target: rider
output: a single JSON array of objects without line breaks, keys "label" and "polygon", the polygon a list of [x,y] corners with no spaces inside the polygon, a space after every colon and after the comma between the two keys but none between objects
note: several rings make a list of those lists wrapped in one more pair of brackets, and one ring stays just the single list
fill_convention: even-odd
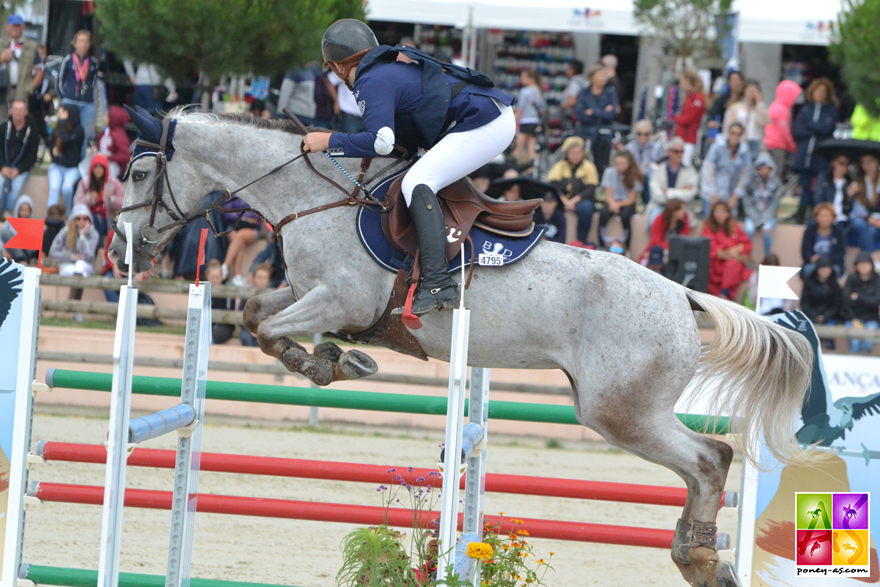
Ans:
[{"label": "rider", "polygon": [[[414,297],[412,309],[414,315],[423,315],[436,309],[444,310],[454,308],[459,300],[458,284],[449,277],[446,253],[445,223],[436,196],[438,191],[488,163],[509,146],[515,134],[515,117],[511,107],[514,97],[491,87],[491,80],[478,72],[438,62],[431,57],[412,48],[380,46],[370,28],[359,20],[343,19],[330,26],[323,36],[322,49],[325,62],[352,91],[363,115],[366,131],[356,134],[309,132],[304,139],[304,149],[309,152],[330,151],[331,155],[347,157],[368,157],[391,154],[395,143],[428,149],[412,166],[402,181],[401,189],[415,227],[421,262],[421,280]],[[399,307],[394,314],[403,313]]]}]

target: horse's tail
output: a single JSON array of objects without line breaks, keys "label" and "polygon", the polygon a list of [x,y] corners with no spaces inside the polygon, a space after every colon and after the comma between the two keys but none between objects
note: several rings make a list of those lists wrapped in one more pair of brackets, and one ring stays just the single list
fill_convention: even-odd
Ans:
[{"label": "horse's tail", "polygon": [[806,337],[757,315],[746,308],[710,295],[688,290],[686,294],[691,302],[702,308],[716,326],[714,341],[703,351],[694,381],[696,396],[701,396],[704,389],[716,388],[710,395],[710,414],[726,413],[737,416],[731,430],[742,435],[741,447],[747,458],[757,463],[757,451],[762,435],[769,450],[782,463],[808,463],[808,453],[799,448],[793,428],[811,380],[812,347]]}]

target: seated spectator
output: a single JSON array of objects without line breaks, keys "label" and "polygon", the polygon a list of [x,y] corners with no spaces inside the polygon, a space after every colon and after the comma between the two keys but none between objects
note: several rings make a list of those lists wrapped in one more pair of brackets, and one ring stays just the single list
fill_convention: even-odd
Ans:
[{"label": "seated spectator", "polygon": [[[79,275],[87,277],[93,274],[99,239],[98,233],[92,225],[90,212],[85,205],[74,206],[66,231],[62,231],[57,234],[52,244],[49,254],[50,260],[57,263],[60,275],[65,276]],[[82,288],[70,288],[70,299],[79,300],[82,296]],[[78,322],[83,320],[81,314],[77,312],[73,314],[73,320]]]},{"label": "seated spectator", "polygon": [[[222,344],[230,340],[234,332],[235,326],[231,324],[212,323],[212,344]],[[222,285],[223,281],[221,265],[216,259],[212,259],[207,265],[205,272],[206,279],[211,283],[212,287],[218,287]],[[235,299],[212,297],[211,304],[212,310],[235,310]]]},{"label": "seated spectator", "polygon": [[79,119],[79,110],[74,105],[63,105],[58,109],[56,130],[57,138],[56,143],[52,150],[52,162],[49,167],[48,174],[49,188],[48,207],[57,204],[62,197],[66,210],[72,209],[75,186],[80,177],[78,166],[81,160],[81,149],[84,139],[84,132]]},{"label": "seated spectator", "polygon": [[[834,325],[839,324],[842,300],[842,291],[830,257],[822,256],[815,261],[815,270],[809,276],[804,278],[804,283],[800,301],[801,309],[806,316],[815,324],[824,325]],[[826,342],[826,348],[834,349],[833,339]]]},{"label": "seated spectator", "polygon": [[730,211],[735,212],[750,178],[751,162],[748,148],[742,140],[744,131],[742,125],[736,122],[731,124],[728,136],[720,135],[707,152],[701,171],[701,197],[703,205],[703,219],[707,218],[715,203],[719,201],[727,203]]},{"label": "seated spectator", "polygon": [[44,256],[48,257],[53,242],[58,233],[64,229],[67,223],[66,210],[63,204],[56,204],[48,208],[44,224],[44,231],[42,248],[42,252]]},{"label": "seated spectator", "polygon": [[880,158],[875,154],[865,154],[860,157],[856,180],[848,189],[847,194],[854,198],[853,205],[850,215],[850,228],[857,234],[860,250],[872,253],[876,247],[876,242],[880,233]]},{"label": "seated spectator", "polygon": [[743,197],[743,207],[745,214],[744,227],[746,233],[751,240],[759,227],[762,231],[765,255],[771,253],[773,231],[777,222],[777,216],[781,195],[780,191],[781,185],[775,174],[775,164],[769,154],[765,152],[759,155],[755,162],[755,171],[747,187]]},{"label": "seated spectator", "polygon": [[603,243],[607,240],[605,232],[608,221],[614,216],[619,216],[624,230],[624,241],[627,248],[629,247],[631,218],[635,215],[637,198],[643,191],[643,185],[644,177],[632,156],[628,151],[616,151],[613,156],[612,163],[603,173],[601,185],[603,189],[605,198],[605,204],[600,213],[599,222],[601,239]]},{"label": "seated spectator", "polygon": [[849,215],[852,209],[854,196],[848,194],[853,181],[849,171],[849,158],[843,154],[835,156],[831,161],[828,173],[821,174],[817,183],[814,197],[816,204],[828,202],[832,204],[836,215],[835,222],[848,225]]},{"label": "seated spectator", "polygon": [[[848,275],[843,291],[841,307],[841,314],[846,326],[861,329],[876,330],[880,329],[880,279],[874,269],[874,262],[869,252],[861,251],[856,257],[852,274]],[[850,339],[849,346],[851,353],[865,352],[870,353],[874,350],[872,342],[856,339]]]},{"label": "seated spectator", "polygon": [[124,125],[129,122],[129,116],[123,107],[111,106],[104,115],[104,129],[97,141],[98,153],[106,157],[109,164],[110,175],[115,178],[120,178],[125,171],[131,158],[131,144],[128,136],[124,129]]},{"label": "seated spectator", "polygon": [[596,210],[594,199],[597,185],[599,180],[596,167],[585,155],[585,141],[579,137],[573,136],[566,139],[561,147],[564,158],[556,163],[550,170],[547,177],[548,182],[557,188],[565,212],[575,212],[578,218],[577,231],[577,240],[583,243],[587,242],[593,215]]},{"label": "seated spectator", "polygon": [[743,97],[729,106],[725,113],[722,133],[727,134],[732,124],[738,122],[743,125],[745,131],[744,140],[753,159],[764,149],[764,128],[768,122],[768,113],[759,84],[756,80],[746,80]]},{"label": "seated spectator", "polygon": [[[272,269],[269,264],[264,262],[256,266],[251,273],[251,280],[255,289],[259,292],[265,291],[269,286],[270,277]],[[244,326],[241,327],[240,339],[242,346],[257,347],[259,346],[256,336],[248,331]],[[246,301],[242,300],[239,305],[239,310],[243,312]]]},{"label": "seated spectator", "polygon": [[247,203],[236,197],[223,207],[228,210],[248,210],[239,218],[239,212],[224,212],[224,219],[228,227],[237,222],[234,229],[227,237],[229,243],[225,259],[221,268],[224,280],[231,276],[231,285],[246,286],[247,278],[240,274],[246,248],[257,241],[260,231],[260,220]]},{"label": "seated spectator", "polygon": [[804,262],[801,278],[805,280],[815,271],[817,261],[822,257],[830,259],[837,277],[841,277],[843,273],[846,243],[844,231],[840,225],[834,223],[835,211],[831,204],[824,202],[815,207],[813,211],[814,222],[808,223],[804,232],[802,244],[802,255]]},{"label": "seated spectator", "polygon": [[10,110],[10,117],[2,127],[2,138],[3,144],[0,150],[0,176],[2,176],[2,185],[0,185],[0,214],[12,211],[16,204],[16,200],[30,175],[31,169],[35,164],[41,136],[32,119],[28,115],[25,101],[13,101]]},{"label": "seated spectator", "polygon": [[566,239],[566,221],[564,213],[560,208],[558,199],[554,193],[545,193],[540,207],[535,210],[534,215],[534,221],[536,225],[544,225],[546,229],[544,234],[544,238],[551,241],[561,243],[565,243]]},{"label": "seated spectator", "polygon": [[[30,264],[38,255],[38,251],[3,248],[3,256],[20,264]],[[29,196],[23,194],[17,199],[13,215],[16,218],[31,218],[33,211],[33,202]],[[16,232],[11,223],[7,221],[0,232],[0,243],[5,243],[15,236]]]},{"label": "seated spectator", "polygon": [[665,162],[659,162],[653,166],[650,182],[651,186],[651,198],[645,209],[645,215],[649,232],[656,218],[663,212],[665,204],[674,199],[684,202],[688,207],[690,213],[695,213],[699,183],[699,177],[694,167],[683,165],[684,142],[682,138],[676,136],[668,145],[666,150],[667,158]]},{"label": "seated spectator", "polygon": [[91,159],[88,177],[81,180],[78,184],[74,199],[74,206],[81,204],[88,206],[91,212],[93,224],[99,235],[100,239],[99,244],[103,247],[103,242],[107,235],[108,229],[112,224],[123,205],[124,193],[124,188],[120,180],[110,174],[109,164],[105,156],[101,154],[96,154]]},{"label": "seated spectator", "polygon": [[751,252],[751,242],[746,234],[733,219],[728,204],[723,201],[716,201],[712,207],[702,235],[710,239],[709,293],[732,300],[736,298],[738,289],[748,278],[751,272],[746,266]]},{"label": "seated spectator", "polygon": [[666,255],[669,245],[669,235],[690,235],[690,221],[687,208],[683,201],[676,199],[670,199],[664,206],[661,214],[657,216],[651,227],[649,243],[641,255],[640,262],[649,266],[653,269],[659,271],[666,265]]},{"label": "seated spectator", "polygon": [[268,287],[274,289],[286,283],[286,277],[283,257],[277,242],[277,237],[273,230],[269,226],[269,231],[266,247],[258,253],[251,265],[250,272],[253,274],[258,266],[265,263],[269,266],[271,270]]},{"label": "seated spectator", "polygon": [[640,169],[645,177],[645,190],[643,194],[643,199],[646,204],[650,201],[650,182],[653,165],[662,158],[662,144],[658,141],[652,138],[653,130],[653,126],[650,121],[643,119],[636,123],[634,129],[635,138],[628,142],[625,147],[633,156]]}]

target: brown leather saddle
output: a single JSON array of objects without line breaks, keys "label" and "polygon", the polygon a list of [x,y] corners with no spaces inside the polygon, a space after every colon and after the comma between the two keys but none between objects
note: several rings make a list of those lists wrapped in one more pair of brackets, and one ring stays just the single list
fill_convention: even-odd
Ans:
[{"label": "brown leather saddle", "polygon": [[[492,199],[480,192],[466,179],[460,179],[437,193],[447,231],[447,256],[449,260],[460,254],[461,244],[465,242],[472,227],[477,226],[486,231],[510,237],[528,237],[534,230],[533,213],[543,200],[535,199],[509,202]],[[417,250],[415,230],[401,190],[402,175],[389,186],[387,194],[394,202],[392,210],[382,216],[382,226],[385,237],[400,251],[414,256]]]}]

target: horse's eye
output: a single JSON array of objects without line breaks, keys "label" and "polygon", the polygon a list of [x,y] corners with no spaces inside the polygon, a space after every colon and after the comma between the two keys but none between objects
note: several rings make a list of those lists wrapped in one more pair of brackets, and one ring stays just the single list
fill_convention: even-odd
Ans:
[{"label": "horse's eye", "polygon": [[132,179],[135,181],[141,181],[146,178],[146,173],[142,171],[134,171],[132,174]]}]

